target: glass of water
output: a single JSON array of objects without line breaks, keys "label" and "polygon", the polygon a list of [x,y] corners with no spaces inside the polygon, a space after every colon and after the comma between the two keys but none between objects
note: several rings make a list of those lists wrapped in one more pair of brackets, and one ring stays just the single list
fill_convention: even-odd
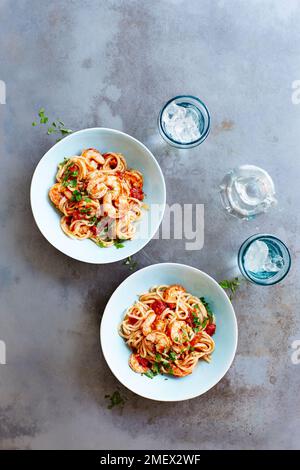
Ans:
[{"label": "glass of water", "polygon": [[210,115],[206,106],[199,98],[189,95],[181,95],[173,98],[166,103],[161,110],[158,117],[158,127],[161,135],[166,142],[175,147],[183,149],[186,149],[194,147],[202,143],[208,136],[210,129]]},{"label": "glass of water", "polygon": [[254,283],[261,285],[272,285],[278,283],[286,276],[290,269],[291,263],[291,257],[288,249],[282,241],[273,235],[265,234],[256,234],[247,239],[240,248],[238,255],[238,264],[241,272],[245,278]]}]

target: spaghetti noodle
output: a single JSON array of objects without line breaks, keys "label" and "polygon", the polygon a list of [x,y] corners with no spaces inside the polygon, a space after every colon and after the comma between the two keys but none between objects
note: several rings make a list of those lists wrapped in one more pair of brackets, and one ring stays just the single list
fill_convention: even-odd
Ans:
[{"label": "spaghetti noodle", "polygon": [[215,317],[205,299],[196,297],[189,293],[181,285],[161,285],[153,288],[148,292],[139,296],[139,300],[127,310],[119,332],[133,352],[129,360],[129,365],[135,372],[145,374],[152,378],[159,373],[171,374],[180,378],[192,373],[200,358],[210,363],[212,353],[215,347],[215,343],[211,336],[215,333],[216,328]]},{"label": "spaghetti noodle", "polygon": [[143,175],[136,170],[128,169],[126,161],[123,155],[119,153],[106,153],[102,154],[94,148],[90,148],[83,151],[81,155],[72,157],[59,164],[55,184],[50,188],[49,196],[54,205],[63,215],[61,219],[61,228],[69,237],[80,240],[89,238],[102,247],[107,247],[114,244],[118,247],[122,246],[120,241],[133,239],[136,231],[134,222],[141,217],[142,202],[144,198],[143,187]]}]

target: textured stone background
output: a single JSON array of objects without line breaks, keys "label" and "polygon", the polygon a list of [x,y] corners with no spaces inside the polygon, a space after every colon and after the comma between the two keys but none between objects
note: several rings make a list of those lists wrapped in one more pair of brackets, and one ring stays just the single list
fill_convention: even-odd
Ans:
[{"label": "textured stone background", "polygon": [[[1,200],[0,337],[7,343],[7,365],[0,365],[0,448],[173,448],[184,449],[207,448],[300,448],[300,422],[299,401],[300,367],[291,363],[292,341],[300,338],[299,309],[299,155],[300,106],[291,104],[292,81],[300,78],[299,45],[300,2],[296,0],[230,0],[226,1],[198,0],[75,0],[43,2],[39,0],[0,0],[0,79],[7,83],[7,105],[0,105]],[[138,397],[119,387],[128,400],[123,409],[108,410],[104,395],[112,393],[119,386],[101,356],[98,333],[101,313],[109,297],[120,282],[130,274],[128,268],[121,263],[105,266],[89,266],[67,258],[47,243],[34,224],[29,203],[29,185],[36,164],[56,139],[46,135],[45,129],[31,127],[39,106],[44,106],[49,115],[61,118],[73,129],[95,126],[113,127],[131,134],[149,146],[158,160],[166,177],[168,202],[205,203],[205,242],[202,251],[185,251],[184,241],[152,241],[136,257],[140,268],[152,263],[173,260],[199,267],[218,279],[234,274],[237,249],[246,237],[258,231],[272,232],[283,239],[291,249],[294,266],[283,284],[267,288],[244,284],[234,302],[239,325],[239,344],[235,362],[223,380],[207,394],[179,405],[155,403]],[[217,185],[227,169],[241,163],[259,164],[273,175],[279,195],[277,210],[252,222],[239,222],[224,215],[219,204]],[[203,145],[190,151],[179,151],[165,145],[158,136],[155,119],[162,104],[172,96],[181,93],[192,93],[202,98],[209,106],[213,121],[211,135]]]}]

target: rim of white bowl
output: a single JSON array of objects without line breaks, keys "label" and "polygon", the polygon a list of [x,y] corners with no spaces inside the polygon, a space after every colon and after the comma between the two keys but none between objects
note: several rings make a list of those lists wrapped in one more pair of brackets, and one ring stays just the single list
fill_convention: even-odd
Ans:
[{"label": "rim of white bowl", "polygon": [[[30,202],[32,214],[36,224],[39,230],[46,240],[55,248],[66,256],[67,256],[78,261],[84,262],[88,264],[95,264],[100,265],[105,264],[109,264],[120,261],[141,251],[153,238],[156,232],[160,226],[164,215],[166,203],[166,186],[164,176],[160,166],[153,154],[145,144],[128,134],[116,129],[101,127],[94,127],[90,128],[87,128],[76,131],[65,137],[60,141],[55,143],[41,158],[36,166],[31,180],[30,191]],[[137,250],[135,249],[129,250],[124,257],[121,252],[116,253],[116,258],[112,261],[88,261],[78,256],[79,257],[72,256],[64,252],[58,245],[51,242],[48,238],[46,233],[42,229],[37,219],[33,206],[33,197],[32,195],[35,176],[42,161],[54,147],[59,147],[66,139],[70,139],[75,135],[89,131],[100,131],[109,131],[118,134],[124,135],[144,148],[147,152],[149,156],[153,161],[161,177],[162,182],[163,196],[162,211],[156,227],[152,230],[150,235],[141,245]]]},{"label": "rim of white bowl", "polygon": [[[238,341],[238,327],[235,312],[231,302],[228,296],[224,290],[215,279],[203,271],[192,266],[179,263],[171,263],[167,262],[165,263],[156,263],[145,267],[135,272],[122,281],[122,282],[114,291],[110,297],[105,307],[100,324],[100,344],[103,355],[108,366],[112,373],[122,385],[137,395],[154,401],[163,402],[177,402],[192,399],[202,395],[210,390],[218,384],[227,373],[233,363],[236,353]],[[225,370],[224,374],[209,387],[200,393],[191,393],[183,398],[177,399],[166,399],[162,398],[160,399],[154,398],[145,394],[139,393],[123,381],[122,382],[112,369],[105,353],[102,343],[102,324],[106,313],[110,305],[113,296],[120,290],[122,285],[130,278],[136,277],[147,270],[148,270],[156,266],[164,266],[168,267],[173,266],[178,266],[182,268],[187,268],[195,272],[199,272],[215,284],[222,294],[228,304],[233,316],[234,324],[235,339],[234,348]]]}]

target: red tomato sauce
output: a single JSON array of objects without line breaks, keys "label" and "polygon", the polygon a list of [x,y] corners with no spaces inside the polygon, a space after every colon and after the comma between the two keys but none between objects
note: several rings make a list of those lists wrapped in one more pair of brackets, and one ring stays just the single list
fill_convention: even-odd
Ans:
[{"label": "red tomato sauce", "polygon": [[155,300],[151,305],[151,307],[157,315],[160,315],[167,307],[167,306],[163,301],[159,300]]}]

